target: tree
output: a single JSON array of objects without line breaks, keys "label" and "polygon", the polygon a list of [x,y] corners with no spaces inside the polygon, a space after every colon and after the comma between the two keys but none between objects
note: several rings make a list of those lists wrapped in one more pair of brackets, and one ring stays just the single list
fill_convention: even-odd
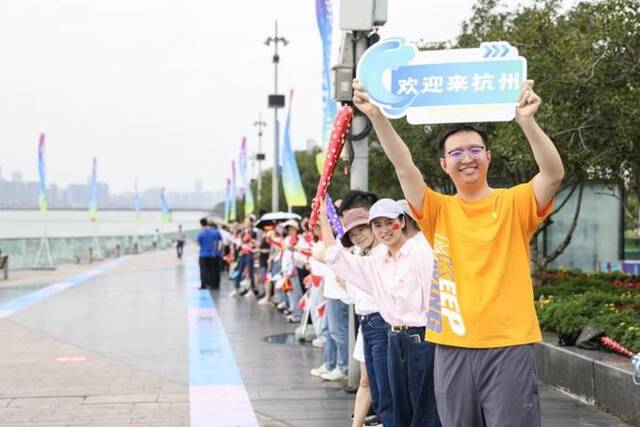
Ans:
[{"label": "tree", "polygon": [[[513,13],[500,11],[500,3],[495,0],[481,0],[474,6],[474,14],[463,26],[463,33],[458,39],[457,47],[476,47],[483,41],[508,40],[528,61],[528,74],[537,81],[536,90],[544,100],[537,119],[552,138],[562,156],[566,172],[565,185],[573,195],[578,189],[578,200],[585,182],[592,180],[604,181],[612,185],[624,185],[630,193],[637,195],[640,188],[640,163],[638,154],[640,131],[637,120],[640,109],[637,99],[640,79],[640,3],[635,0],[606,0],[593,3],[580,3],[563,15],[560,11],[560,1],[546,0],[529,7],[522,7]],[[523,135],[515,123],[489,126],[494,160],[513,184],[531,179],[538,170]],[[578,219],[581,206],[577,203],[574,222],[560,246],[547,255],[533,253],[538,270],[544,268],[563,251],[569,242]],[[564,206],[563,201],[558,201],[556,212]]]}]

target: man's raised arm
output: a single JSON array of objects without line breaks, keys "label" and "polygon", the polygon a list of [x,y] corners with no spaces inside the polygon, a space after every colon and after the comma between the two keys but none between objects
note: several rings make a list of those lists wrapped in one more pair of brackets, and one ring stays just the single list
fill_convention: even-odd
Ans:
[{"label": "man's raised arm", "polygon": [[388,118],[384,116],[378,107],[369,102],[368,95],[358,80],[354,79],[353,83],[354,95],[353,99],[354,104],[358,109],[368,116],[374,128],[386,155],[393,165],[405,197],[414,208],[421,211],[424,194],[424,184],[421,173],[413,161],[408,147],[393,128]]},{"label": "man's raised arm", "polygon": [[540,97],[533,92],[533,80],[527,80],[523,85],[516,113],[516,120],[523,131],[531,147],[534,158],[539,168],[539,172],[533,179],[533,184],[538,210],[544,209],[553,198],[561,183],[564,176],[564,170],[561,158],[554,144],[536,122],[534,116],[541,103]]}]

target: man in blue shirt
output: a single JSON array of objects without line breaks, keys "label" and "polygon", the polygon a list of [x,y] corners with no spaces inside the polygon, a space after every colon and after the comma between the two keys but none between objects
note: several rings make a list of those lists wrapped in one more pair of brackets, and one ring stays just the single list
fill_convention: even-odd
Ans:
[{"label": "man in blue shirt", "polygon": [[201,218],[200,223],[202,228],[197,237],[197,241],[199,245],[199,261],[201,284],[200,289],[219,289],[220,285],[220,263],[221,253],[220,248],[222,237],[214,223],[210,228],[206,218]]}]

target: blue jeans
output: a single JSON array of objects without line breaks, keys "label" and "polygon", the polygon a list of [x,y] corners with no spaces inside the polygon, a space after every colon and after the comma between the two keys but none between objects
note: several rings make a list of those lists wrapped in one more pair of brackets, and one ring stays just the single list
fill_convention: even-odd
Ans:
[{"label": "blue jeans", "polygon": [[289,309],[293,320],[298,321],[302,319],[302,310],[298,306],[298,304],[303,295],[302,288],[298,275],[291,275],[290,278],[292,288],[286,295],[288,302]]},{"label": "blue jeans", "polygon": [[374,408],[385,426],[393,426],[393,403],[389,381],[388,362],[387,358],[389,326],[383,319],[379,313],[372,313],[361,318],[360,324],[363,336],[365,362],[367,373],[369,378],[370,390]]},{"label": "blue jeans", "polygon": [[424,341],[425,327],[415,327],[398,332],[390,331],[388,337],[388,359],[389,377],[393,401],[394,427],[441,427],[436,404],[434,385],[434,366],[435,344]]},{"label": "blue jeans", "polygon": [[239,257],[238,263],[235,270],[239,273],[235,277],[234,283],[235,289],[239,289],[241,280],[244,272],[245,267],[248,269],[248,273],[250,281],[250,289],[255,291],[254,266],[253,254],[246,254]]},{"label": "blue jeans", "polygon": [[328,369],[332,369],[337,366],[345,374],[348,370],[348,314],[349,306],[338,299],[326,299],[327,330],[325,335],[326,341],[325,340],[324,355],[325,365]]}]

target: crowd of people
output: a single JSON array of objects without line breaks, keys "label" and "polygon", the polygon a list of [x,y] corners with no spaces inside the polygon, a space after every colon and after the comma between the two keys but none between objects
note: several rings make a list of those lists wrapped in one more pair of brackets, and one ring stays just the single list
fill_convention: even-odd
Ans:
[{"label": "crowd of people", "polygon": [[[284,313],[287,322],[311,323],[318,336],[312,344],[324,347],[324,363],[309,373],[328,381],[346,380],[350,356],[361,363],[360,384],[355,398],[353,426],[372,425],[398,426],[540,426],[540,416],[536,370],[532,344],[542,339],[534,308],[529,263],[529,242],[537,227],[551,211],[553,198],[563,177],[563,165],[554,145],[532,118],[541,103],[529,80],[524,84],[515,117],[530,145],[540,171],[530,182],[507,189],[494,189],[488,186],[487,172],[491,158],[487,135],[481,128],[466,124],[446,128],[439,140],[442,169],[450,176],[457,190],[456,195],[442,195],[426,185],[406,146],[377,107],[370,103],[361,85],[354,80],[354,104],[369,117],[384,149],[395,169],[406,200],[395,200],[360,191],[351,191],[333,205],[320,201],[319,222],[310,228],[307,220],[288,220],[255,227],[253,216],[234,229],[216,231],[203,219],[203,229],[198,238],[201,246],[200,261],[203,285],[218,288],[220,272],[225,265],[234,284],[233,296],[255,297],[260,305],[272,304]],[[354,354],[349,355],[349,312],[351,304],[359,322]],[[201,251],[214,238],[214,254]],[[202,260],[213,254],[217,262]]]}]

